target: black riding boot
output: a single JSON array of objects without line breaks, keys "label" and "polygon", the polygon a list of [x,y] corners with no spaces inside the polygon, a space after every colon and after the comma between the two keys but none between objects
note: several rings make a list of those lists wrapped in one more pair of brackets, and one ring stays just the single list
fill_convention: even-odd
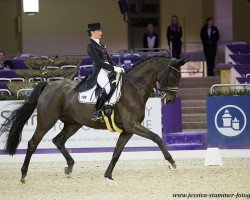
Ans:
[{"label": "black riding boot", "polygon": [[101,109],[102,109],[105,103],[108,99],[109,95],[107,94],[105,90],[103,91],[102,91],[97,100],[96,105],[94,111],[92,115],[92,120],[94,121],[102,119],[101,113]]}]

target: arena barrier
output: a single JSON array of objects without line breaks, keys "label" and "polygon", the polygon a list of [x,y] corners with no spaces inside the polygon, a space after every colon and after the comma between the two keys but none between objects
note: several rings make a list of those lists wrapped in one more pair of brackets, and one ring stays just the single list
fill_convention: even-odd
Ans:
[{"label": "arena barrier", "polygon": [[[107,130],[95,130],[91,128],[83,126],[80,130],[67,141],[66,146],[70,153],[91,153],[112,152],[116,144],[119,134],[117,133],[112,133]],[[145,114],[145,118],[142,124],[147,128],[161,136],[162,134],[161,111],[161,102],[160,98],[150,98],[146,105]],[[55,125],[44,137],[36,150],[35,154],[60,154],[51,140],[63,129],[63,124],[60,120]],[[154,143],[147,139],[137,136],[133,136],[125,147],[124,151],[128,151],[130,152],[137,151],[157,151],[159,150]],[[37,115],[36,110],[34,112],[26,124],[23,130],[22,140],[18,148],[17,154],[25,154],[27,147],[27,143],[34,133],[37,123],[36,119]],[[21,101],[0,101],[0,123],[2,124],[9,114],[13,110],[18,106],[14,104]],[[4,155],[5,136],[0,136],[0,155]]]},{"label": "arena barrier", "polygon": [[250,122],[249,124],[250,116],[250,96],[212,96],[207,98],[207,111],[208,133],[208,147],[215,147],[227,149],[250,149]]}]

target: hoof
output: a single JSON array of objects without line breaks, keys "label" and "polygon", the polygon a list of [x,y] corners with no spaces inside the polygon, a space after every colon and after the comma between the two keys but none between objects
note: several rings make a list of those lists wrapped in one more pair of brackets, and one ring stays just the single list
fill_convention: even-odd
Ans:
[{"label": "hoof", "polygon": [[23,173],[21,178],[20,182],[24,184],[25,182],[26,173]]},{"label": "hoof", "polygon": [[175,163],[171,165],[173,169],[177,169],[177,165]]},{"label": "hoof", "polygon": [[177,169],[177,165],[175,163],[170,165],[167,167],[170,169]]},{"label": "hoof", "polygon": [[72,172],[72,168],[66,167],[64,169],[64,173],[69,176],[70,176],[70,175]]},{"label": "hoof", "polygon": [[118,185],[117,182],[112,179],[106,178],[105,179],[107,182],[109,186],[117,186]]},{"label": "hoof", "polygon": [[113,181],[114,181],[114,178],[113,180],[112,175],[107,175],[105,174],[104,176],[105,178],[110,180]]},{"label": "hoof", "polygon": [[23,184],[25,184],[25,179],[23,178],[19,181]]}]

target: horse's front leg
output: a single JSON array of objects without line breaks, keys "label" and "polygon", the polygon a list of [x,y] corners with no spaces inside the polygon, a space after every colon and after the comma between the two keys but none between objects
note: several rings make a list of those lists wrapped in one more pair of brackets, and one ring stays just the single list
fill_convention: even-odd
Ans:
[{"label": "horse's front leg", "polygon": [[171,155],[166,148],[166,147],[161,137],[158,135],[149,130],[140,124],[139,122],[133,121],[134,122],[130,123],[130,131],[134,133],[132,134],[140,135],[138,136],[144,137],[151,140],[157,144],[161,150],[163,154],[165,159],[169,161],[173,168],[176,168],[176,164]]},{"label": "horse's front leg", "polygon": [[104,176],[109,179],[112,180],[113,180],[112,175],[113,170],[126,144],[132,136],[133,135],[125,131],[122,133],[121,133],[119,137],[115,148],[113,154],[111,161],[106,171]]}]

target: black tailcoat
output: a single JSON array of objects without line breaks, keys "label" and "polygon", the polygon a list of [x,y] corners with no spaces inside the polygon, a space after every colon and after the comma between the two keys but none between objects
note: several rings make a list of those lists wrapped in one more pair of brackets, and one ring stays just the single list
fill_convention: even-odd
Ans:
[{"label": "black tailcoat", "polygon": [[[148,40],[147,39],[148,35],[149,34],[145,33],[143,35],[143,47],[145,48],[149,48],[148,45]],[[153,33],[154,37],[155,35],[155,40],[153,48],[158,48],[159,43],[158,34],[157,33]]]},{"label": "black tailcoat", "polygon": [[95,85],[97,81],[97,77],[99,73],[101,68],[111,71],[111,73],[114,73],[114,67],[112,66],[116,65],[110,57],[108,53],[107,52],[106,47],[102,44],[100,45],[97,43],[92,39],[91,38],[89,44],[88,42],[87,51],[88,55],[90,56],[93,61],[93,63],[92,72],[81,81],[74,89],[74,90],[78,92],[82,92],[90,89]]}]

